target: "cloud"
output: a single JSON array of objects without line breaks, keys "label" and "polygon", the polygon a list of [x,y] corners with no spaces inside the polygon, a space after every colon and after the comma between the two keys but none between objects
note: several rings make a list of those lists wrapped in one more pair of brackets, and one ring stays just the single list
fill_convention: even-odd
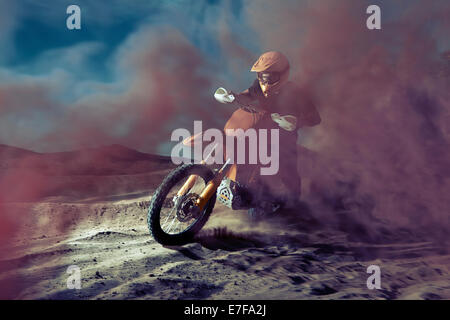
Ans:
[{"label": "cloud", "polygon": [[[31,60],[20,63],[11,68],[4,67],[0,69],[0,89],[3,97],[0,102],[1,118],[0,142],[43,151],[54,151],[107,143],[120,143],[149,152],[154,152],[164,146],[164,152],[168,153],[166,142],[172,130],[181,126],[190,128],[194,119],[203,120],[207,126],[222,127],[229,112],[212,100],[212,93],[216,87],[229,84],[246,83],[249,72],[239,80],[235,79],[244,65],[250,61],[251,54],[236,41],[228,25],[239,23],[230,6],[201,4],[196,3],[186,12],[179,2],[156,7],[160,15],[152,16],[131,33],[102,61],[97,60],[111,47],[100,41],[79,42],[69,46],[46,49]],[[56,8],[42,2],[37,11],[37,16],[45,14],[50,24],[57,19]],[[126,3],[118,1],[98,14],[109,16],[112,20]],[[123,9],[131,15],[136,14],[136,9],[146,10],[157,5],[155,1],[143,7],[133,6]],[[216,42],[220,43],[218,54],[208,52]],[[80,3],[88,12],[93,6],[89,3]],[[99,62],[108,68],[106,74],[102,73]],[[246,56],[239,61],[239,55],[246,52]],[[232,89],[240,90],[242,85]],[[215,20],[221,21],[217,26]]]},{"label": "cloud", "polygon": [[[82,67],[88,55],[100,47],[96,44],[79,44],[75,47],[48,51],[42,54],[34,63],[35,69],[44,69],[49,58],[53,57],[55,70],[46,77],[12,75],[4,70],[0,88],[1,102],[0,108],[2,127],[0,133],[4,142],[29,147],[33,145],[39,146],[40,150],[55,150],[113,143],[119,143],[146,150],[156,150],[160,140],[166,140],[175,126],[173,120],[187,112],[192,117],[200,116],[208,105],[214,103],[211,92],[211,79],[208,73],[208,64],[200,51],[186,39],[184,35],[174,28],[147,26],[132,34],[119,49],[113,60],[117,81],[111,84],[88,80],[80,81],[66,69],[62,69],[66,63],[71,68]],[[71,99],[64,101],[69,95],[65,91],[72,91],[78,93]],[[24,125],[30,127],[24,131]]]}]

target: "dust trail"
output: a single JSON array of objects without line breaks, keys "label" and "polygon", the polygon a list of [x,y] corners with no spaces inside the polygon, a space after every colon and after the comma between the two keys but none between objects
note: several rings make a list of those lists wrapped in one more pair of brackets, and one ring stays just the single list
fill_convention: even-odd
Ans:
[{"label": "dust trail", "polygon": [[391,6],[381,5],[384,18],[381,31],[371,31],[366,28],[365,3],[360,1],[287,2],[283,7],[271,3],[265,6],[249,5],[248,12],[261,39],[263,48],[285,51],[296,69],[294,76],[315,98],[323,120],[320,126],[303,139],[303,144],[318,152],[318,160],[309,175],[315,182],[315,193],[351,197],[367,204],[373,202],[373,213],[376,217],[388,219],[391,223],[416,227],[446,236],[449,224],[450,161],[449,126],[450,117],[449,80],[448,75],[449,65],[448,54],[443,54],[448,44],[444,30],[449,30],[450,4],[444,1],[407,3],[403,1]]}]

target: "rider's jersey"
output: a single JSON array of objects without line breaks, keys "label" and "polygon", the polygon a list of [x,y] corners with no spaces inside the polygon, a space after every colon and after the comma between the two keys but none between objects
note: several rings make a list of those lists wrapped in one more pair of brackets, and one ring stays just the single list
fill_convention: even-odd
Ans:
[{"label": "rider's jersey", "polygon": [[298,127],[309,126],[315,126],[321,122],[321,118],[308,94],[303,90],[296,86],[293,82],[289,81],[284,85],[279,93],[266,98],[263,94],[259,84],[258,80],[255,80],[251,87],[248,89],[250,97],[258,101],[257,107],[265,111],[272,113],[277,113],[283,115],[292,115],[296,117]]},{"label": "rider's jersey", "polygon": [[232,134],[227,134],[227,130],[231,129],[232,130],[241,129],[246,130],[250,128],[256,128],[257,125],[267,112],[263,110],[253,110],[246,108],[238,108],[232,115],[227,122],[224,128],[226,135],[234,135]]}]

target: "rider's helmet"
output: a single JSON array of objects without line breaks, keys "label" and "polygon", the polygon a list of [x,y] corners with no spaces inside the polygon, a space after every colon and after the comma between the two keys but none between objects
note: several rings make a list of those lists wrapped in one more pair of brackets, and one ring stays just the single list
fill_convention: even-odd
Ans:
[{"label": "rider's helmet", "polygon": [[290,65],[286,57],[282,53],[275,51],[270,51],[261,55],[255,63],[251,69],[252,72],[257,72],[257,75],[261,89],[265,97],[278,93],[283,85],[288,81]]}]

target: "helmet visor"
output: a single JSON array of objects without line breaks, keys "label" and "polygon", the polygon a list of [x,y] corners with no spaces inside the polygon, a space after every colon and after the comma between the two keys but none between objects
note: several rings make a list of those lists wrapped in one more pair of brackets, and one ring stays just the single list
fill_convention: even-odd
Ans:
[{"label": "helmet visor", "polygon": [[273,84],[279,81],[280,79],[280,74],[277,72],[269,72],[271,73],[265,72],[258,72],[257,75],[257,77],[260,83],[263,84]]}]

